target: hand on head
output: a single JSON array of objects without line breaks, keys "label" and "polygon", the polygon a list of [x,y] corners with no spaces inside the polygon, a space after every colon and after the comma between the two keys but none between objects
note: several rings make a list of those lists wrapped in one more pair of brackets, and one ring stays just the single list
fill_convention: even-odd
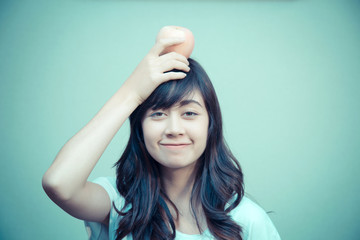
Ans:
[{"label": "hand on head", "polygon": [[[158,37],[155,44],[149,52],[139,64],[125,83],[125,85],[129,91],[133,94],[139,105],[162,83],[171,80],[177,80],[182,79],[186,76],[186,72],[190,71],[188,59],[183,55],[176,52],[170,52],[163,54],[169,48],[182,44],[186,41],[185,35],[178,31],[176,33],[168,37]],[[180,72],[171,71],[175,69],[179,70],[183,72]]]}]

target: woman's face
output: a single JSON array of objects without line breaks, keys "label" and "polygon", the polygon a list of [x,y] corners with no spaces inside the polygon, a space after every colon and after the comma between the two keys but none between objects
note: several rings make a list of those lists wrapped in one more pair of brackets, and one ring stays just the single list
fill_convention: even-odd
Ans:
[{"label": "woman's face", "polygon": [[146,147],[151,156],[160,164],[164,167],[176,169],[194,165],[206,148],[209,120],[208,115],[203,98],[200,92],[197,90],[183,100],[168,109],[157,109],[155,110],[149,109],[146,113],[142,122],[143,134]]}]

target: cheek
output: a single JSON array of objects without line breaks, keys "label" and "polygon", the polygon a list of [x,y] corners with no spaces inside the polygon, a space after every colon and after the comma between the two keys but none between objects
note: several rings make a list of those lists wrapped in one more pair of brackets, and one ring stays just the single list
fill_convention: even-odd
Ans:
[{"label": "cheek", "polygon": [[145,120],[142,124],[142,127],[143,137],[146,148],[148,148],[149,138],[150,138],[149,133],[149,127],[147,123],[146,122]]},{"label": "cheek", "polygon": [[145,120],[142,125],[143,134],[144,140],[146,147],[148,150],[158,142],[160,137],[159,131],[160,132],[159,126],[158,126],[155,124],[150,124],[152,123]]},{"label": "cheek", "polygon": [[208,133],[208,129],[206,128],[204,129],[203,129],[201,138],[201,142],[203,146],[204,150],[205,148],[207,143]]},{"label": "cheek", "polygon": [[193,138],[197,140],[199,144],[200,142],[201,144],[202,145],[206,145],[207,141],[208,133],[208,123],[207,121],[203,121],[193,126],[192,125],[192,129],[189,132]]},{"label": "cheek", "polygon": [[158,161],[159,157],[159,148],[158,143],[161,139],[161,136],[159,126],[150,123],[145,121],[142,126],[143,132],[143,136],[146,150],[155,161]]}]

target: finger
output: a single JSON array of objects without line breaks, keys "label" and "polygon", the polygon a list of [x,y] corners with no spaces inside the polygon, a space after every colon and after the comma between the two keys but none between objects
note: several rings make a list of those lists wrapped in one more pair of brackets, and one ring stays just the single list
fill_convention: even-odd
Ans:
[{"label": "finger", "polygon": [[189,62],[187,58],[181,54],[180,54],[176,52],[171,52],[160,56],[161,61],[167,62],[168,61],[175,60],[180,61],[186,64],[187,65],[189,65]]},{"label": "finger", "polygon": [[190,67],[186,64],[184,62],[178,61],[173,59],[165,62],[161,65],[161,72],[168,72],[174,69],[180,70],[181,71],[188,72],[190,71]]},{"label": "finger", "polygon": [[168,47],[182,43],[186,40],[185,39],[184,37],[179,37],[181,38],[164,38],[157,40],[154,46],[151,50],[152,53],[158,55],[159,55]]},{"label": "finger", "polygon": [[182,79],[186,77],[186,74],[182,72],[167,72],[162,75],[161,80],[164,82],[172,80],[177,80]]}]

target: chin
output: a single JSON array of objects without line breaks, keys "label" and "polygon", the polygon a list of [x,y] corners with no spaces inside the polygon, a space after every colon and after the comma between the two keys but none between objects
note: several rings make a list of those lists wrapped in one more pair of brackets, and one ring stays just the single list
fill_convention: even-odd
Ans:
[{"label": "chin", "polygon": [[180,160],[176,160],[178,161],[171,162],[167,161],[168,162],[159,162],[160,165],[165,168],[170,169],[176,170],[180,169],[193,168],[195,166],[196,162],[197,161],[185,163]]}]

